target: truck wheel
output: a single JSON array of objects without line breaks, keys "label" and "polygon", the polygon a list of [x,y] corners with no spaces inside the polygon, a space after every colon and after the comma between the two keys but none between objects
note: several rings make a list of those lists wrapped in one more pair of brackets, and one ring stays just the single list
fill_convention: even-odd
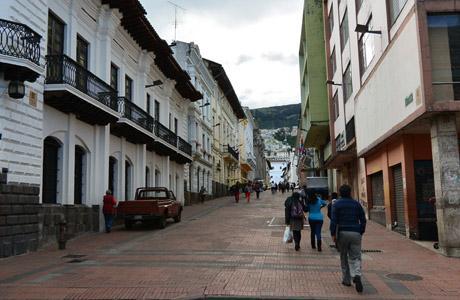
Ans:
[{"label": "truck wheel", "polygon": [[181,209],[176,217],[174,217],[174,222],[177,223],[181,221],[181,215],[182,211]]},{"label": "truck wheel", "polygon": [[167,225],[166,218],[167,217],[164,216],[160,217],[158,221],[158,225],[160,229],[164,229],[166,226]]},{"label": "truck wheel", "polygon": [[125,227],[127,230],[132,229],[133,223],[131,220],[125,220]]}]

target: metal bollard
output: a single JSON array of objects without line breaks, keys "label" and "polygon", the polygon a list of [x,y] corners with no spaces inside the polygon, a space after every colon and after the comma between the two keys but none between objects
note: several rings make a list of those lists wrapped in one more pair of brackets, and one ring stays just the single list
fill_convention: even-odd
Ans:
[{"label": "metal bollard", "polygon": [[66,223],[65,221],[60,221],[59,224],[59,229],[58,242],[59,250],[63,250],[66,248],[66,244],[67,240],[66,235],[67,228]]}]

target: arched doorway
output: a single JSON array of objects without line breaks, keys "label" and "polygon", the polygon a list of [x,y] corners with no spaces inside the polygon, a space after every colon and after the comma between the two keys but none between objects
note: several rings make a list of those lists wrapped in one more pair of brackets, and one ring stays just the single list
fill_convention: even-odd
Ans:
[{"label": "arched doorway", "polygon": [[75,159],[74,182],[74,204],[82,204],[83,200],[85,181],[85,177],[84,166],[86,165],[85,161],[86,153],[82,147],[77,145],[75,148]]},{"label": "arched doorway", "polygon": [[109,158],[109,181],[108,179],[109,190],[112,191],[113,195],[116,195],[116,191],[117,185],[116,186],[117,179],[116,181],[117,175],[117,160],[115,157],[111,156]]},{"label": "arched doorway", "polygon": [[42,199],[43,203],[49,203],[53,204],[57,203],[57,194],[58,172],[58,164],[59,154],[61,146],[60,142],[56,139],[52,137],[47,137],[44,141],[43,165],[42,188]]}]

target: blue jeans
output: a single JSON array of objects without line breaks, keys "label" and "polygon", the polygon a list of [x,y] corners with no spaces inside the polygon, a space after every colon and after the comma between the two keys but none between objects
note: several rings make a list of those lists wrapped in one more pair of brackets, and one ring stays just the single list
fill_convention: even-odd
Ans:
[{"label": "blue jeans", "polygon": [[112,227],[114,216],[113,214],[104,214],[105,222],[105,228],[106,232],[110,232]]},{"label": "blue jeans", "polygon": [[321,241],[321,231],[323,223],[323,220],[314,220],[308,219],[309,223],[311,232],[311,237],[312,243],[314,240],[316,235],[316,237],[317,241]]}]

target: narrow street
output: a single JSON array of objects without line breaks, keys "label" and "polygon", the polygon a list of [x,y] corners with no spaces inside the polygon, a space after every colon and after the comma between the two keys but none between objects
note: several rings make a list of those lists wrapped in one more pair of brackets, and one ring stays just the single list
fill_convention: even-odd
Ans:
[{"label": "narrow street", "polygon": [[321,254],[307,247],[309,240],[309,229],[304,230],[300,252],[295,252],[291,244],[282,244],[284,195],[278,194],[274,196],[266,190],[259,200],[251,199],[250,205],[242,201],[237,205],[228,197],[185,208],[182,222],[178,224],[170,223],[165,230],[138,228],[128,231],[120,227],[110,234],[101,233],[87,234],[69,242],[66,250],[60,252],[54,244],[37,252],[0,260],[0,299],[7,299],[181,299],[197,299],[219,297],[238,297],[322,299],[411,299],[415,298],[432,299],[460,299],[460,260],[444,257],[420,246],[400,235],[370,222],[364,240],[363,250],[364,294],[359,296],[353,287],[345,287],[340,284],[339,258],[335,249],[329,247],[331,240],[327,232],[327,223],[323,228],[325,248]]}]

